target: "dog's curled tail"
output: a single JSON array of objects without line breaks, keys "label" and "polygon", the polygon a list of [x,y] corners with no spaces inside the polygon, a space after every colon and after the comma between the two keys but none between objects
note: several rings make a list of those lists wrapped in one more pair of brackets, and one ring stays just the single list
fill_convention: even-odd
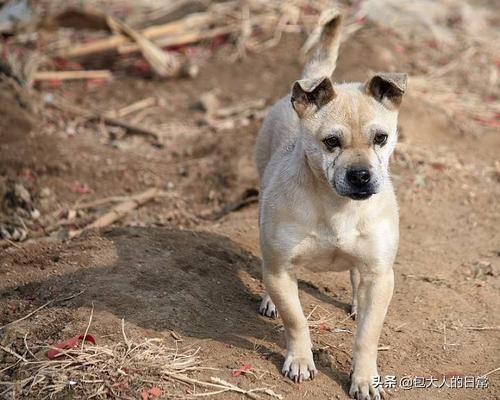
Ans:
[{"label": "dog's curled tail", "polygon": [[323,77],[325,76],[330,77],[335,69],[341,38],[341,33],[343,18],[337,9],[331,9],[321,14],[319,27],[310,35],[301,50],[303,55],[313,52],[312,56],[307,62],[302,75],[302,79],[309,79]]}]

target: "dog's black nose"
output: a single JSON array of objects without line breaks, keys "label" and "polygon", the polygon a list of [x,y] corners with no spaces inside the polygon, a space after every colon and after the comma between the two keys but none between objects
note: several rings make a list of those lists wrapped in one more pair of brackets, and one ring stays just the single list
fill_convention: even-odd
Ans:
[{"label": "dog's black nose", "polygon": [[369,183],[371,177],[370,174],[369,170],[364,168],[352,168],[354,169],[350,169],[347,173],[347,179],[350,184],[354,186],[361,187]]}]

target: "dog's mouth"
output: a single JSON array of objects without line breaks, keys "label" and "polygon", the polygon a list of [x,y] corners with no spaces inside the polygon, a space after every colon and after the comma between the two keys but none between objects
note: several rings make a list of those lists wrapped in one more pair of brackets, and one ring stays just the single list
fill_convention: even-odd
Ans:
[{"label": "dog's mouth", "polygon": [[346,196],[354,200],[365,200],[372,196],[374,194],[371,192],[357,192],[353,193],[350,193]]}]

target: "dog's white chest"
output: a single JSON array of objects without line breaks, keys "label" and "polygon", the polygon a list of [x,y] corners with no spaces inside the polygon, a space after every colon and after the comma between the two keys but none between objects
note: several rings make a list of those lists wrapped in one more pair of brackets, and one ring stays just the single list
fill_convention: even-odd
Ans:
[{"label": "dog's white chest", "polygon": [[339,271],[351,268],[357,254],[356,247],[360,237],[360,233],[355,225],[342,223],[314,230],[306,233],[293,250],[293,255],[291,259],[292,264],[298,267],[303,267],[313,271],[321,271],[330,270]]}]

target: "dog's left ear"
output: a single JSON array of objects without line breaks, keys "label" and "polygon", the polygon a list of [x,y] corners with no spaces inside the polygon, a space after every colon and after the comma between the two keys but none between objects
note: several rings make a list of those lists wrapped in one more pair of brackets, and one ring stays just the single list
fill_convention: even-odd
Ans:
[{"label": "dog's left ear", "polygon": [[316,79],[304,79],[296,81],[293,85],[291,99],[292,105],[300,118],[304,118],[313,114],[329,102],[335,97],[335,94],[331,80],[327,76]]},{"label": "dog's left ear", "polygon": [[379,73],[372,77],[366,85],[367,92],[371,95],[378,101],[389,108],[393,109],[397,109],[401,103],[403,95],[406,89],[407,83],[407,74],[401,73]]}]

